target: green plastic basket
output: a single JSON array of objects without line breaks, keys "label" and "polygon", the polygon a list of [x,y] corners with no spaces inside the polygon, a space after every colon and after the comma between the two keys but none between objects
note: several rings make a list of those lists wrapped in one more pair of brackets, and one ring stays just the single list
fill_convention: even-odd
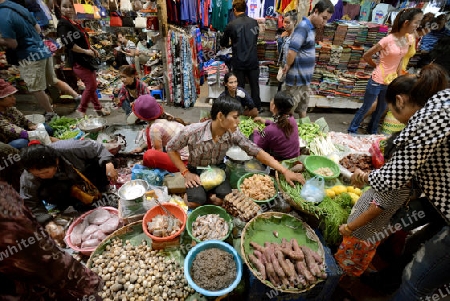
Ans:
[{"label": "green plastic basket", "polygon": [[[274,184],[275,189],[275,193],[274,196],[268,199],[264,200],[258,200],[250,198],[259,205],[267,204],[268,203],[275,199],[278,194],[278,187],[273,177],[271,177],[272,180]],[[266,175],[268,174],[262,173],[248,173],[246,174],[245,174],[238,180],[237,187],[240,192],[242,192],[240,186],[241,188],[241,185],[245,179],[252,176],[256,174]]]},{"label": "green plastic basket", "polygon": [[[312,174],[316,176],[320,176],[326,180],[337,178],[339,176],[340,172],[339,166],[333,161],[323,156],[309,156],[305,158],[304,163],[306,170]],[[325,167],[331,168],[329,169],[333,172],[333,176],[325,176],[318,174],[315,173],[316,170],[320,168],[327,168]]]},{"label": "green plastic basket", "polygon": [[189,235],[192,239],[198,243],[203,242],[196,238],[192,233],[192,225],[197,218],[197,217],[209,214],[218,214],[222,219],[223,217],[230,227],[226,236],[219,240],[223,241],[228,238],[231,232],[233,227],[233,223],[232,219],[225,209],[221,207],[213,205],[204,205],[197,208],[190,213],[188,217],[186,225],[186,229]]}]

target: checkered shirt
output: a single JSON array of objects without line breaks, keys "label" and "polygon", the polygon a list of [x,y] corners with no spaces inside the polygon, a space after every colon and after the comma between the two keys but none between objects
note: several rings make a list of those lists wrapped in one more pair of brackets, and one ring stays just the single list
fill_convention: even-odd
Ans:
[{"label": "checkered shirt", "polygon": [[369,176],[369,183],[375,190],[384,192],[402,187],[412,179],[416,178],[422,190],[448,223],[450,222],[450,147],[449,143],[450,129],[450,88],[439,92],[430,99],[423,108],[417,111],[411,118],[407,126],[394,141],[397,149],[391,159],[380,169],[371,172]]},{"label": "checkered shirt", "polygon": [[209,165],[217,165],[224,162],[223,161],[227,151],[231,146],[236,145],[240,147],[251,156],[255,156],[262,150],[243,135],[238,128],[234,133],[227,132],[216,142],[212,139],[211,126],[212,120],[201,123],[195,123],[185,127],[178,135],[171,139],[167,146],[167,151],[178,151],[187,145],[189,150],[189,156],[188,163],[194,167],[205,167]]}]

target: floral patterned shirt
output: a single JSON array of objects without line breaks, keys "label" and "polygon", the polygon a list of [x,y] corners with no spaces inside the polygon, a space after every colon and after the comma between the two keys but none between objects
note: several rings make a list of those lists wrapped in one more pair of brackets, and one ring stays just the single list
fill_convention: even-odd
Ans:
[{"label": "floral patterned shirt", "polygon": [[14,140],[22,138],[24,139],[28,139],[28,130],[30,126],[34,125],[32,122],[25,118],[25,117],[19,110],[14,107],[10,107],[12,108],[7,108],[5,112],[0,112],[0,141],[4,143],[8,143]]}]

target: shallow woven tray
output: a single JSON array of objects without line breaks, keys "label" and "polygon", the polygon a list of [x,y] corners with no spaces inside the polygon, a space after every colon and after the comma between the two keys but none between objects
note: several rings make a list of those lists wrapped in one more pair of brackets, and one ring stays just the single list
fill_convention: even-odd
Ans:
[{"label": "shallow woven tray", "polygon": [[[269,242],[281,243],[282,238],[286,238],[288,241],[292,238],[297,238],[299,245],[306,245],[317,252],[323,259],[324,264],[325,262],[325,254],[323,246],[318,237],[310,226],[303,221],[285,213],[273,212],[267,212],[259,215],[252,219],[244,228],[241,238],[241,254],[246,264],[255,277],[256,277],[263,283],[272,289],[282,292],[296,294],[305,292],[313,288],[318,283],[319,283],[325,280],[319,279],[313,284],[308,287],[300,289],[294,288],[283,289],[275,286],[268,280],[263,280],[260,274],[250,261],[246,250],[252,249],[249,245],[250,242],[255,236],[250,237],[252,231],[257,233],[261,236],[265,236],[266,241]],[[261,231],[257,231],[258,227],[256,223],[262,224],[265,220],[270,226],[270,231],[264,231],[262,228]],[[294,223],[302,227],[301,229],[297,228],[295,230],[280,221],[286,221],[286,219],[290,220]],[[296,233],[289,237],[282,237],[283,234],[282,227],[286,227],[285,231]],[[279,237],[277,238],[274,236],[272,231],[279,231]],[[261,244],[260,242],[256,241],[257,243]]]}]

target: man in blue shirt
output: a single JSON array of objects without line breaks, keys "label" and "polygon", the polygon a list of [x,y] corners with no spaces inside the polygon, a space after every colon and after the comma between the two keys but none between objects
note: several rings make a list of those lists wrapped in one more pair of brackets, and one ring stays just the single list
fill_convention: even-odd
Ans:
[{"label": "man in blue shirt", "polygon": [[32,14],[25,8],[13,2],[6,0],[0,0],[0,11],[2,16],[0,19],[0,46],[5,46],[10,49],[14,49],[17,58],[19,62],[19,69],[21,76],[27,84],[29,92],[35,96],[39,103],[46,111],[46,119],[50,119],[55,114],[50,104],[49,98],[44,92],[48,85],[56,84],[53,74],[54,74],[51,52],[45,45],[39,34],[40,28]]},{"label": "man in blue shirt", "polygon": [[283,72],[286,76],[285,83],[285,89],[293,95],[295,103],[292,110],[300,115],[300,119],[306,117],[307,107],[308,109],[310,91],[309,88],[315,65],[315,29],[323,27],[331,17],[334,11],[334,5],[328,0],[321,0],[316,4],[308,17],[304,17],[299,23],[292,34],[289,46],[289,50]]}]

